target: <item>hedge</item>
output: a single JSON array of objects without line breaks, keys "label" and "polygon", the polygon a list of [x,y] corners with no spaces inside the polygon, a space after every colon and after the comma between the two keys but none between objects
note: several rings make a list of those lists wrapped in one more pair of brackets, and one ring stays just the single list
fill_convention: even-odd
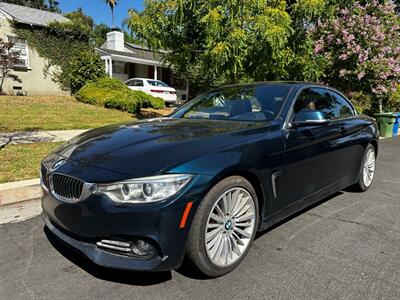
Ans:
[{"label": "hedge", "polygon": [[131,90],[119,80],[110,78],[102,78],[95,82],[88,83],[81,88],[75,95],[78,100],[82,102],[106,107],[107,108],[112,108],[133,113],[139,112],[140,108],[152,107],[153,108],[160,109],[165,107],[165,103],[161,98],[157,98],[147,94],[144,92]]}]

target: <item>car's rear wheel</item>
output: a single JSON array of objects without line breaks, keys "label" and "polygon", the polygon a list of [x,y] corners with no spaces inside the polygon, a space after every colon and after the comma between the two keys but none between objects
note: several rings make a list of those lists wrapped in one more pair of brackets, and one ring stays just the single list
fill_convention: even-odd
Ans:
[{"label": "car's rear wheel", "polygon": [[374,147],[370,144],[366,147],[361,167],[358,178],[358,181],[354,187],[359,191],[363,192],[367,190],[371,185],[372,184],[375,173],[376,163],[376,152]]},{"label": "car's rear wheel", "polygon": [[187,253],[189,258],[200,271],[206,275],[212,277],[217,277],[225,274],[231,271],[237,267],[247,254],[254,239],[258,222],[258,203],[256,194],[250,182],[239,176],[232,176],[221,181],[211,189],[201,203],[194,218],[189,236]]}]

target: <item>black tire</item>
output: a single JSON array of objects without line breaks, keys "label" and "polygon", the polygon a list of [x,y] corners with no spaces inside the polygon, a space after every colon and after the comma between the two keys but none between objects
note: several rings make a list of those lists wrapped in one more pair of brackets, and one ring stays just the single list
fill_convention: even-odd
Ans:
[{"label": "black tire", "polygon": [[[353,190],[359,192],[363,192],[367,191],[370,187],[372,185],[373,181],[368,185],[365,181],[364,178],[363,174],[364,170],[364,165],[366,161],[367,157],[367,153],[372,150],[376,158],[376,151],[373,145],[369,144],[368,144],[365,150],[361,164],[358,176],[358,179],[356,184],[352,186]],[[375,166],[376,164],[376,160],[375,161]]]},{"label": "black tire", "polygon": [[[239,176],[232,176],[222,180],[213,187],[207,194],[200,204],[194,217],[188,239],[187,253],[187,257],[192,265],[198,271],[209,277],[218,277],[230,272],[236,268],[246,256],[252,244],[258,228],[259,213],[257,195],[251,183],[244,178]],[[221,267],[213,264],[207,255],[205,244],[205,233],[207,220],[211,210],[216,202],[223,193],[234,187],[239,187],[245,189],[253,198],[255,210],[255,228],[247,248],[236,262],[226,267]]]}]

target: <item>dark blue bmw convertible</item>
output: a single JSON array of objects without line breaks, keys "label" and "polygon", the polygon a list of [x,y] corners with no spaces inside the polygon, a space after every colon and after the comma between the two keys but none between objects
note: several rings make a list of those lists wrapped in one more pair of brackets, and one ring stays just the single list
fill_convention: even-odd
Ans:
[{"label": "dark blue bmw convertible", "polygon": [[112,268],[134,270],[169,270],[178,268],[186,256],[193,266],[210,277],[217,277],[232,271],[245,257],[249,251],[256,233],[348,186],[365,192],[372,183],[378,149],[378,131],[374,119],[357,114],[350,102],[339,92],[331,88],[314,84],[294,82],[268,82],[223,87],[204,94],[187,103],[168,117],[110,126],[89,131],[71,140],[57,149],[44,160],[41,166],[41,174],[43,218],[48,229],[61,240],[99,265]]}]

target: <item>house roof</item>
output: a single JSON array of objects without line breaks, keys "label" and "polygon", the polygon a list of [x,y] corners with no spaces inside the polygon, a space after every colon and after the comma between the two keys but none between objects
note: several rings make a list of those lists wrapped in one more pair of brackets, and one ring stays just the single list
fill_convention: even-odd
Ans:
[{"label": "house roof", "polygon": [[47,26],[50,22],[55,21],[63,22],[69,20],[63,16],[59,14],[47,11],[32,8],[8,3],[0,2],[0,10],[2,10],[12,17],[16,21],[20,23],[35,25],[43,26]]},{"label": "house roof", "polygon": [[133,52],[122,51],[118,51],[109,49],[102,47],[98,48],[100,51],[106,53],[110,55],[117,55],[122,56],[147,60],[157,62],[161,61],[156,57],[156,53],[152,51],[136,45],[128,43],[125,43],[125,46]]}]

